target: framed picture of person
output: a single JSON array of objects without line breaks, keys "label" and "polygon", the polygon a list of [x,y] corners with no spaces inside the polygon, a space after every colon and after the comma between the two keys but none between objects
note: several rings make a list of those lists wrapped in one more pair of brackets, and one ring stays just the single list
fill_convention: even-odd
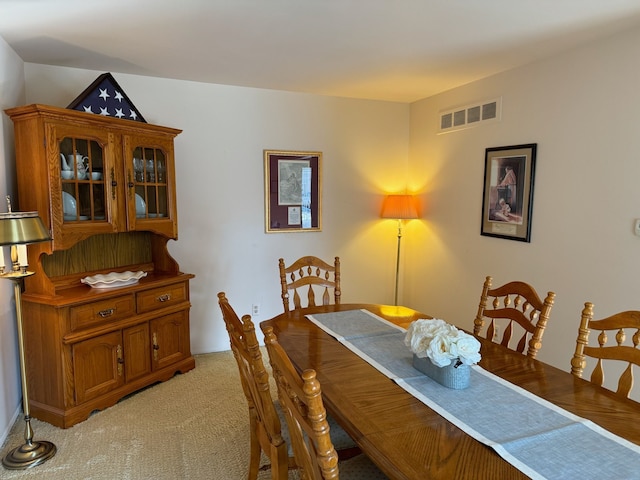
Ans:
[{"label": "framed picture of person", "polygon": [[278,232],[305,232],[321,230],[321,196],[322,192],[321,171],[322,153],[313,151],[286,151],[264,150],[265,186],[265,229],[267,233]]},{"label": "framed picture of person", "polygon": [[481,235],[490,236],[526,242],[530,242],[536,154],[537,143],[521,145],[487,148],[485,152],[484,185],[482,207]]}]

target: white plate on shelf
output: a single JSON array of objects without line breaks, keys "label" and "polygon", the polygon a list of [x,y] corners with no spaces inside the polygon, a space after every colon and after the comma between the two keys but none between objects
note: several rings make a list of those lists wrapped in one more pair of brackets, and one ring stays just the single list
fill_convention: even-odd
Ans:
[{"label": "white plate on shelf", "polygon": [[99,289],[120,287],[134,284],[147,275],[147,273],[142,271],[135,272],[129,271],[123,272],[113,272],[106,274],[98,274],[93,276],[89,276],[81,279],[81,282],[95,288]]},{"label": "white plate on shelf", "polygon": [[72,195],[68,193],[63,191],[62,193],[63,199],[63,210],[65,217],[70,216],[75,220],[77,212],[76,203],[76,199]]},{"label": "white plate on shelf", "polygon": [[146,206],[145,202],[142,197],[138,194],[135,194],[136,212],[136,216],[139,217],[144,217],[146,213]]}]

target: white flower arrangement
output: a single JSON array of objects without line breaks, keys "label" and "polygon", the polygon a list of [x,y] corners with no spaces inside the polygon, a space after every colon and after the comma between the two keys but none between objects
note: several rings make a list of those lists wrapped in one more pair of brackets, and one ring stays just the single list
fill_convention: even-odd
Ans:
[{"label": "white flower arrangement", "polygon": [[455,368],[462,364],[471,365],[479,362],[481,358],[480,351],[480,342],[474,337],[462,331],[440,319],[419,319],[410,324],[406,334],[404,342],[417,357],[422,358],[428,357],[435,366],[442,367],[448,366],[456,359]]}]

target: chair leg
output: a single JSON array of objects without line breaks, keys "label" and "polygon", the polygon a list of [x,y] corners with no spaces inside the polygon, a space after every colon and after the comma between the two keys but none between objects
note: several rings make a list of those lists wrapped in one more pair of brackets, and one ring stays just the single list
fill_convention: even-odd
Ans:
[{"label": "chair leg", "polygon": [[261,454],[261,448],[259,439],[256,430],[257,426],[256,425],[255,419],[252,418],[250,424],[251,429],[250,448],[250,460],[249,467],[248,480],[257,480],[258,472],[260,468]]},{"label": "chair leg", "polygon": [[276,448],[272,449],[271,454],[271,476],[272,480],[288,480],[288,471],[290,467],[288,453],[286,444],[282,444],[280,448]]}]

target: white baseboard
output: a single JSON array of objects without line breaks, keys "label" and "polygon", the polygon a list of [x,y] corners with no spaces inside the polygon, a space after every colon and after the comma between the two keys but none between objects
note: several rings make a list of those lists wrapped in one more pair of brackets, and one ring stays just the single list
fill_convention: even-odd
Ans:
[{"label": "white baseboard", "polygon": [[0,437],[0,446],[5,443],[17,419],[22,413],[22,406],[21,401],[13,415],[11,420],[6,427],[5,431],[3,431]]}]

